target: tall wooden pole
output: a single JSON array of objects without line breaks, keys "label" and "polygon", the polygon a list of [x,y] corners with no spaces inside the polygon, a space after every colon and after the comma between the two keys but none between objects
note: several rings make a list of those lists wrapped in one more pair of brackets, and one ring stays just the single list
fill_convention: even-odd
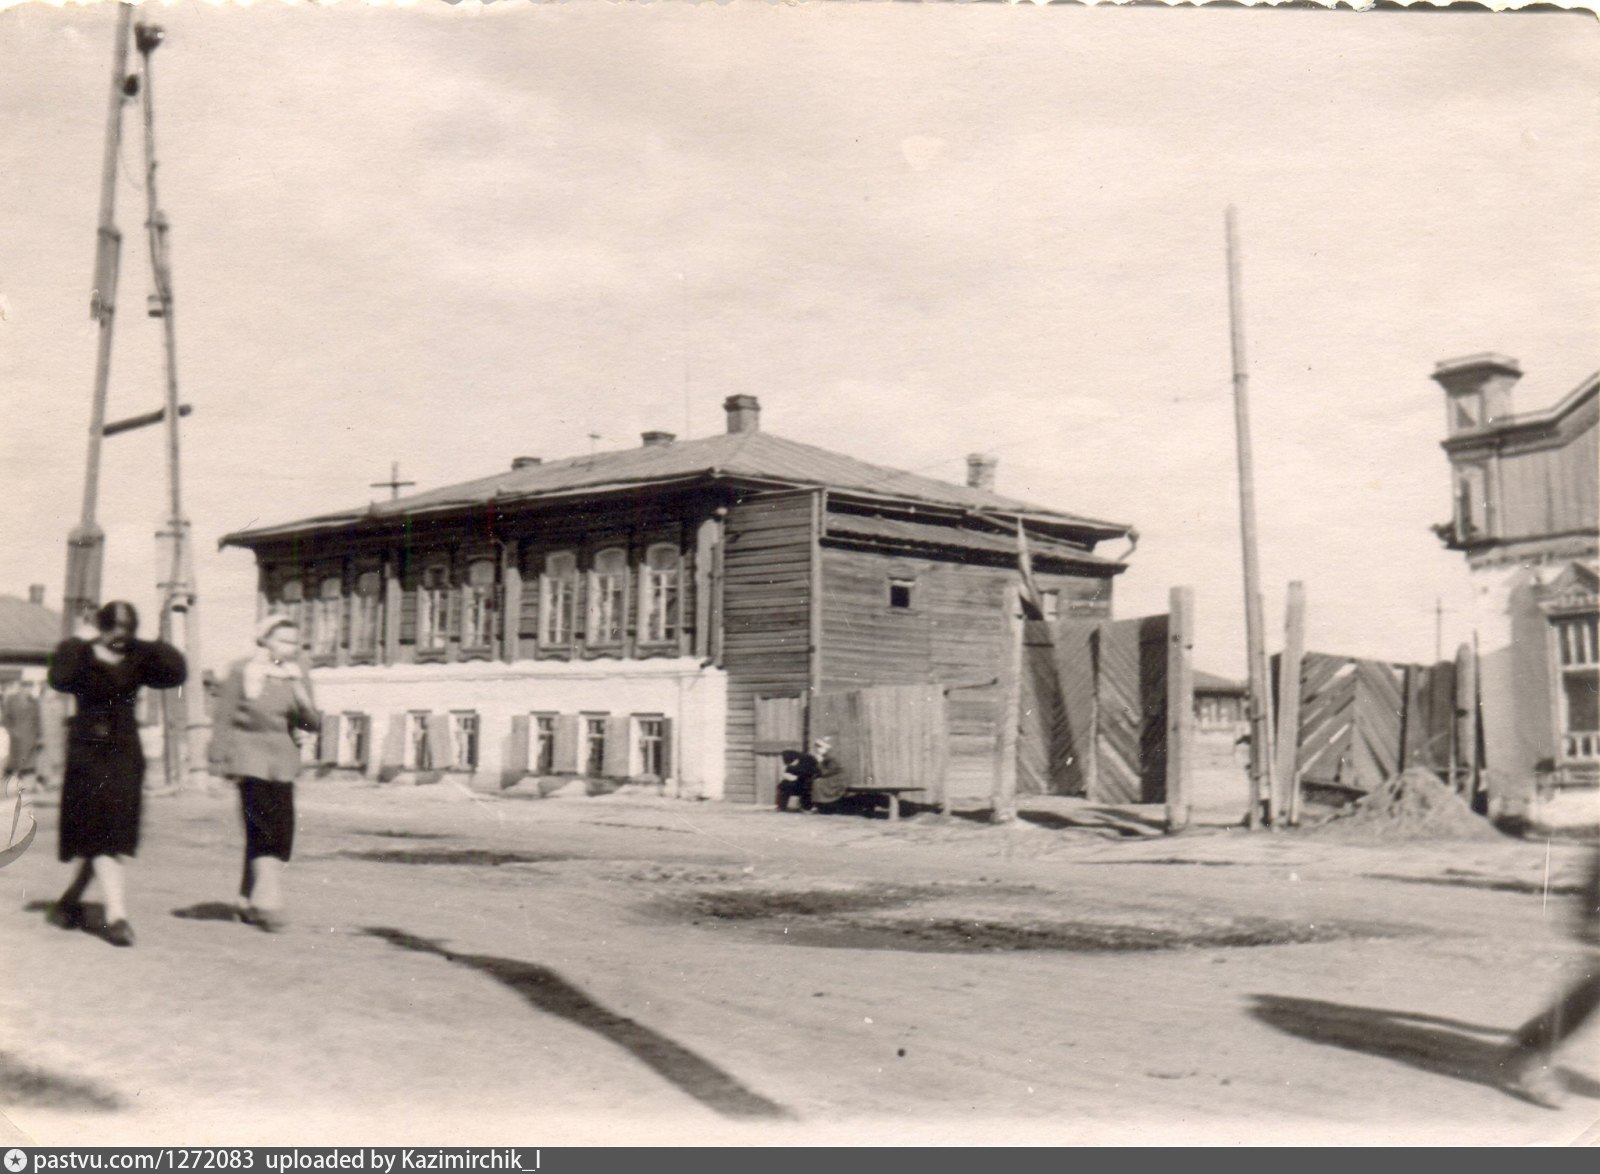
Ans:
[{"label": "tall wooden pole", "polygon": [[1250,828],[1260,826],[1262,799],[1273,795],[1270,714],[1261,596],[1248,400],[1248,375],[1244,341],[1241,280],[1235,209],[1230,206],[1225,215],[1232,365],[1239,483],[1248,666],[1251,704],[1250,725],[1250,807],[1247,818]]},{"label": "tall wooden pole", "polygon": [[97,522],[97,499],[114,331],[115,306],[120,260],[121,235],[115,223],[115,197],[124,103],[127,99],[127,60],[132,7],[126,3],[118,3],[103,159],[91,317],[98,322],[98,342],[80,523],[69,535],[67,566],[62,613],[62,636],[68,636],[99,604],[105,537]]},{"label": "tall wooden pole", "polygon": [[1296,581],[1289,583],[1286,610],[1285,648],[1279,668],[1276,784],[1286,793],[1285,802],[1287,821],[1291,826],[1298,823],[1300,802],[1298,766],[1299,723],[1301,703],[1301,679],[1305,639],[1306,596],[1303,582]]},{"label": "tall wooden pole", "polygon": [[1189,822],[1194,758],[1194,716],[1192,655],[1194,624],[1194,592],[1190,586],[1175,586],[1170,590],[1168,664],[1166,798],[1167,804],[1167,832],[1173,833],[1183,830]]},{"label": "tall wooden pole", "polygon": [[[135,26],[135,43],[140,54],[147,212],[146,225],[155,293],[149,313],[162,321],[165,364],[165,432],[169,498],[166,536],[170,539],[169,562],[162,587],[161,637],[174,642],[176,625],[183,623],[183,649],[194,675],[195,686],[203,688],[199,674],[198,616],[189,528],[182,502],[180,411],[176,361],[175,309],[167,235],[169,226],[159,203],[155,144],[152,55],[165,36],[159,27],[142,23]],[[185,689],[163,691],[164,762],[168,787],[182,786],[188,778],[191,755],[190,741],[204,724],[192,726],[190,710],[204,718],[204,702],[191,708]]]},{"label": "tall wooden pole", "polygon": [[1020,597],[1018,589],[1008,582],[1003,593],[1003,635],[1004,643],[1000,677],[991,820],[995,823],[1007,823],[1016,820],[1016,770],[1023,630],[1020,618]]}]

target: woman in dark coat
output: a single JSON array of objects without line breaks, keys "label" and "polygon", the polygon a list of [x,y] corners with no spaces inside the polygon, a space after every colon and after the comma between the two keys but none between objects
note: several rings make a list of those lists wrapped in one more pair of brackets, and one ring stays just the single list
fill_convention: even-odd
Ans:
[{"label": "woman in dark coat", "polygon": [[306,668],[299,662],[300,632],[292,617],[271,613],[258,624],[256,654],[232,664],[217,696],[209,758],[212,772],[238,781],[245,834],[244,867],[240,890],[242,920],[270,933],[283,929],[281,875],[291,856],[295,827],[294,782],[302,766],[298,738],[321,728]]},{"label": "woman in dark coat", "polygon": [[120,947],[134,944],[127,916],[122,858],[136,855],[139,841],[145,762],[134,706],[140,687],[173,688],[184,684],[187,669],[183,656],[168,643],[136,640],[138,615],[130,603],[112,601],[96,612],[94,630],[61,642],[51,658],[48,684],[77,698],[67,737],[65,773],[60,810],[59,857],[62,862],[81,860],[77,875],[51,911],[51,921],[67,929],[83,926],[82,896],[92,880],[98,880],[103,892],[107,940]]}]

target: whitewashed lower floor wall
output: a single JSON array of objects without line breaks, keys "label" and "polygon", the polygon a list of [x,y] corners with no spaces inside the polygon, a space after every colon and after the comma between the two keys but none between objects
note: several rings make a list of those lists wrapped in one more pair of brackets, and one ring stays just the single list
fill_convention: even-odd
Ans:
[{"label": "whitewashed lower floor wall", "polygon": [[[311,674],[319,709],[349,730],[349,715],[366,715],[369,731],[362,763],[352,765],[347,756],[350,747],[323,748],[322,759],[356,766],[372,779],[391,768],[396,724],[416,720],[411,715],[430,714],[443,721],[453,714],[475,714],[478,729],[476,769],[452,772],[447,761],[431,765],[483,789],[496,789],[516,780],[526,762],[529,775],[537,771],[535,751],[527,744],[530,715],[545,714],[667,719],[670,736],[664,791],[685,797],[719,798],[723,797],[727,702],[727,674],[692,657],[635,661],[534,661],[319,668]],[[617,723],[636,738],[639,722]],[[639,763],[639,748],[629,747],[629,761]]]}]

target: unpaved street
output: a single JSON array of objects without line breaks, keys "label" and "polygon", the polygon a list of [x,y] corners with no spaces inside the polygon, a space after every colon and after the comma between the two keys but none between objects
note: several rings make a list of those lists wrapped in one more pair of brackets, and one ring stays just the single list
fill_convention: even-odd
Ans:
[{"label": "unpaved street", "polygon": [[237,879],[237,814],[227,793],[152,799],[132,888],[135,949],[47,926],[41,908],[67,878],[54,856],[54,808],[44,799],[35,848],[0,874],[4,953],[0,1088],[12,1137],[43,1143],[410,1143],[1009,1142],[1411,1142],[1561,1144],[1597,1137],[1600,1073],[1593,1030],[1565,1058],[1569,1105],[1556,1112],[1514,1100],[1493,1085],[1494,1049],[1583,959],[1563,932],[1578,849],[1510,841],[1369,845],[1204,827],[1178,838],[1143,833],[1137,811],[1111,817],[1070,800],[1038,800],[1014,827],[925,813],[904,821],[791,814],[632,795],[555,798],[303,781],[289,932],[274,936],[219,917]]}]

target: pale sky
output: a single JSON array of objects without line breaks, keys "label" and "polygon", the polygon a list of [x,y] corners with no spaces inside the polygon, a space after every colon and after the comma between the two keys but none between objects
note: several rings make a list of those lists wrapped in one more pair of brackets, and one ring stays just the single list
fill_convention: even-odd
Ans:
[{"label": "pale sky", "polygon": [[[161,197],[172,226],[185,455],[185,501],[198,538],[206,664],[247,652],[255,576],[247,551],[214,552],[222,532],[365,503],[394,460],[424,489],[493,472],[523,453],[551,458],[632,445],[650,427],[695,437],[722,430],[725,395],[759,395],[766,430],[959,483],[968,451],[996,452],[1002,493],[1138,526],[1143,538],[1115,592],[1118,617],[1163,611],[1173,583],[1197,589],[1200,668],[1243,674],[1243,628],[1222,209],[1239,207],[1269,644],[1280,646],[1285,582],[1306,581],[1312,650],[1431,661],[1436,599],[1445,603],[1445,654],[1468,635],[1466,567],[1428,531],[1450,513],[1437,360],[1492,349],[1522,360],[1519,411],[1553,404],[1599,364],[1600,29],[1591,15],[1043,8],[1025,5],[570,3],[481,9],[172,5],[146,9],[168,32],[155,58]],[[1,592],[40,582],[59,606],[67,535],[79,513],[96,334],[88,312],[114,10],[27,4],[0,13],[0,404],[4,407]],[[155,609],[155,540],[165,497],[160,429],[108,440],[100,512],[109,539],[105,591]],[[147,316],[136,108],[131,109],[118,199],[125,244],[110,418],[156,409],[163,393],[158,324]]]}]

